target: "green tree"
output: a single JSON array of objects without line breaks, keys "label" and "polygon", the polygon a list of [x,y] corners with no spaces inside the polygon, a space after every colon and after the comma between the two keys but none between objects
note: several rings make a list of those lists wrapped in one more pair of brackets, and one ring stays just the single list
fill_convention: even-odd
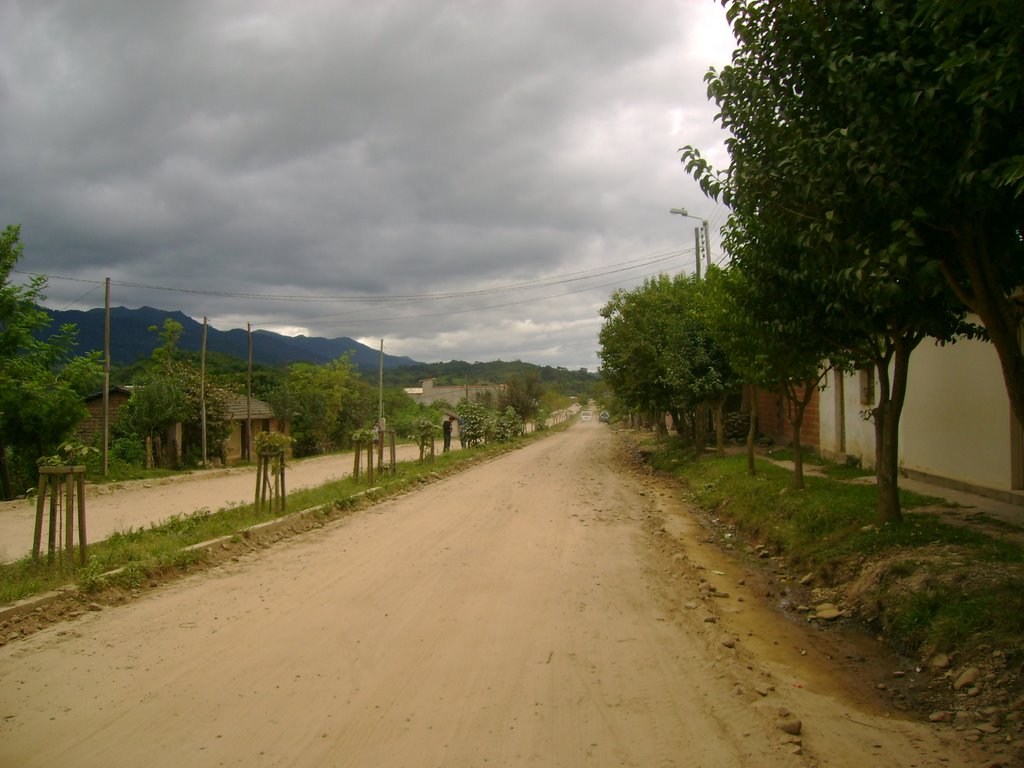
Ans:
[{"label": "green tree", "polygon": [[[289,423],[296,456],[324,453],[347,444],[352,429],[365,426],[366,415],[362,414],[357,418],[350,418],[358,400],[359,388],[354,366],[344,356],[335,361],[321,366],[304,363],[290,365],[286,382],[271,397],[270,401],[277,417]],[[361,400],[364,411],[369,400],[365,395]]]},{"label": "green tree", "polygon": [[460,437],[464,438],[467,448],[483,444],[493,435],[495,418],[493,413],[479,401],[471,401],[465,397],[455,407],[455,412],[459,419]]},{"label": "green tree", "polygon": [[[147,453],[146,464],[165,466],[195,463],[202,455],[202,423],[203,385],[200,371],[189,361],[177,359],[177,344],[182,332],[182,325],[171,318],[166,318],[161,328],[152,325],[149,330],[158,333],[163,343],[154,349],[147,365],[133,378],[133,394],[120,410],[117,430],[119,434],[148,442],[156,456]],[[207,377],[205,389],[207,455],[224,458],[224,442],[230,434],[231,425],[226,413],[230,391],[215,384]],[[164,438],[177,424],[181,424],[181,445],[177,446],[177,456],[164,445]]]},{"label": "green tree", "polygon": [[[755,475],[754,442],[756,434],[756,394],[758,390],[781,392],[788,404],[787,417],[793,429],[794,487],[804,488],[801,431],[806,409],[828,370],[841,362],[841,355],[830,342],[819,320],[824,308],[809,287],[795,284],[801,274],[774,269],[779,262],[771,260],[744,259],[742,254],[726,271],[711,267],[705,281],[706,315],[716,342],[724,349],[738,377],[752,388],[751,419],[747,437],[748,471]],[[768,268],[767,273],[758,270],[759,266]],[[807,301],[794,301],[802,295]]]},{"label": "green tree", "polygon": [[57,446],[68,438],[86,413],[81,397],[88,388],[96,385],[99,376],[98,355],[76,357],[72,355],[76,334],[74,326],[65,326],[44,342],[34,335],[48,326],[51,318],[39,306],[44,298],[45,278],[33,277],[26,286],[11,283],[10,276],[23,252],[19,226],[8,226],[0,236],[0,487],[4,498],[12,498],[16,486],[25,486],[34,482],[36,458],[54,453]]},{"label": "green tree", "polygon": [[520,374],[514,374],[505,381],[505,390],[499,398],[498,405],[500,409],[512,407],[523,422],[533,420],[539,411],[545,391],[539,372],[534,369]]},{"label": "green tree", "polygon": [[[727,235],[732,253],[748,262],[781,260],[777,268],[799,275],[798,283],[824,302],[821,326],[858,367],[872,367],[879,377],[879,400],[870,413],[875,426],[879,521],[892,523],[901,519],[898,495],[898,425],[905,400],[910,354],[927,336],[946,343],[971,330],[947,288],[939,262],[925,248],[911,221],[923,200],[913,176],[923,169],[901,166],[918,141],[949,117],[917,110],[901,73],[916,71],[922,43],[912,36],[907,3],[795,0],[770,3],[741,0],[727,4],[738,46],[731,65],[708,76],[710,96],[718,103],[722,125],[729,131],[730,167],[716,174],[692,147],[683,149],[683,161],[708,194],[719,197],[733,208]],[[806,295],[791,296],[792,302],[806,303]]]},{"label": "green tree", "polygon": [[697,455],[702,454],[705,442],[705,407],[713,406],[720,424],[721,402],[737,385],[726,355],[715,342],[706,319],[702,314],[701,283],[693,278],[680,275],[673,278],[662,275],[631,291],[617,291],[601,311],[605,321],[600,332],[601,373],[620,401],[656,416],[669,413],[679,434],[688,434],[688,425],[692,424]]}]

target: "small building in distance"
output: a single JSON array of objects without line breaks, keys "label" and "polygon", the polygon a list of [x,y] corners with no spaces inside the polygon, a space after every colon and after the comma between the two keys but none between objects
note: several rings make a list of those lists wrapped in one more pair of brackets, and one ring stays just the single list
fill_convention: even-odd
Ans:
[{"label": "small building in distance", "polygon": [[404,390],[414,401],[425,405],[429,405],[439,400],[443,400],[453,406],[457,405],[462,399],[466,398],[473,402],[492,398],[496,400],[506,389],[505,384],[471,384],[452,386],[438,386],[434,384],[435,379],[430,378],[421,381],[421,387],[408,388]]},{"label": "small building in distance", "polygon": [[[80,440],[87,445],[95,444],[94,441],[102,439],[103,419],[103,390],[84,397],[83,402],[88,412],[87,416],[80,422],[77,428],[77,433]],[[112,430],[118,419],[120,407],[132,396],[133,386],[112,386],[108,391],[108,428]]]}]

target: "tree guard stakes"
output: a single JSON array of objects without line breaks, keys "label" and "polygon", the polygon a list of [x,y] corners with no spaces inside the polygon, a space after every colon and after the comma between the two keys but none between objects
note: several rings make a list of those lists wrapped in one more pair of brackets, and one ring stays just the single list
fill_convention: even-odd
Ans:
[{"label": "tree guard stakes", "polygon": [[379,477],[386,471],[393,476],[397,473],[396,456],[396,431],[386,431],[390,460],[390,465],[384,464],[383,460],[384,454],[384,447],[379,440],[357,440],[353,442],[354,456],[352,478],[357,485],[360,479],[362,455],[365,448],[366,458],[366,473],[368,485],[374,485],[374,454],[377,453],[377,472]]},{"label": "tree guard stakes", "polygon": [[434,463],[435,459],[435,440],[432,434],[421,434],[418,439],[419,455],[419,463]]},{"label": "tree guard stakes", "polygon": [[[269,497],[271,511],[278,509],[283,512],[286,507],[285,466],[285,451],[279,451],[262,451],[258,453],[258,463],[256,477],[256,487],[254,505],[257,509],[262,509]],[[271,492],[271,473],[273,477],[273,486]]]},{"label": "tree guard stakes", "polygon": [[73,536],[75,501],[77,495],[80,561],[83,566],[87,563],[86,518],[84,484],[86,467],[82,465],[69,465],[65,466],[43,466],[39,468],[39,477],[33,545],[33,560],[38,561],[40,553],[43,518],[47,492],[49,488],[50,506],[48,525],[48,565],[53,563],[57,541],[57,511],[62,489],[65,493],[64,500],[65,523],[64,528],[66,551],[69,561],[73,561],[74,540]]}]

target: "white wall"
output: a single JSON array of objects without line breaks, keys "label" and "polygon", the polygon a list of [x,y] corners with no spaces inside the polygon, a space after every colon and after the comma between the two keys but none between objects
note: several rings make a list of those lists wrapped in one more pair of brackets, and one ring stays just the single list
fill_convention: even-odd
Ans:
[{"label": "white wall", "polygon": [[934,475],[1000,489],[1009,489],[1011,484],[1010,433],[1011,411],[997,355],[993,346],[986,342],[964,340],[943,348],[926,340],[913,354],[900,438],[903,467]]},{"label": "white wall", "polygon": [[[966,340],[942,347],[929,340],[922,343],[912,354],[908,382],[908,391],[900,426],[900,462],[901,468],[974,485],[1008,491],[1012,484],[1011,451],[1011,412],[997,356],[993,347],[987,342]],[[845,423],[845,455],[859,459],[866,469],[874,466],[874,425],[860,416],[868,406],[862,404],[860,373],[843,376],[842,398]],[[838,456],[841,419],[838,412],[835,377],[830,374],[826,390],[821,393],[820,441],[826,456]]]}]

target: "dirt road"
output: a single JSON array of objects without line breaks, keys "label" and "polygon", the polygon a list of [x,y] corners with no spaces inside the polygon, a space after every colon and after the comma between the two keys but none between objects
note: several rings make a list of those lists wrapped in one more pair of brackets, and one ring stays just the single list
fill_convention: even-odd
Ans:
[{"label": "dirt road", "polygon": [[[981,765],[930,725],[898,719],[857,698],[857,682],[844,680],[808,640],[805,627],[785,621],[753,595],[741,570],[705,543],[700,529],[655,481],[624,466],[616,436],[603,424],[582,423],[563,433],[225,566],[161,587],[124,606],[86,614],[0,648],[0,766],[61,768],[219,766],[478,768],[485,766],[681,766],[688,768],[930,766]],[[712,580],[722,597],[707,597],[700,579]],[[781,727],[800,720],[798,738]]]}]

